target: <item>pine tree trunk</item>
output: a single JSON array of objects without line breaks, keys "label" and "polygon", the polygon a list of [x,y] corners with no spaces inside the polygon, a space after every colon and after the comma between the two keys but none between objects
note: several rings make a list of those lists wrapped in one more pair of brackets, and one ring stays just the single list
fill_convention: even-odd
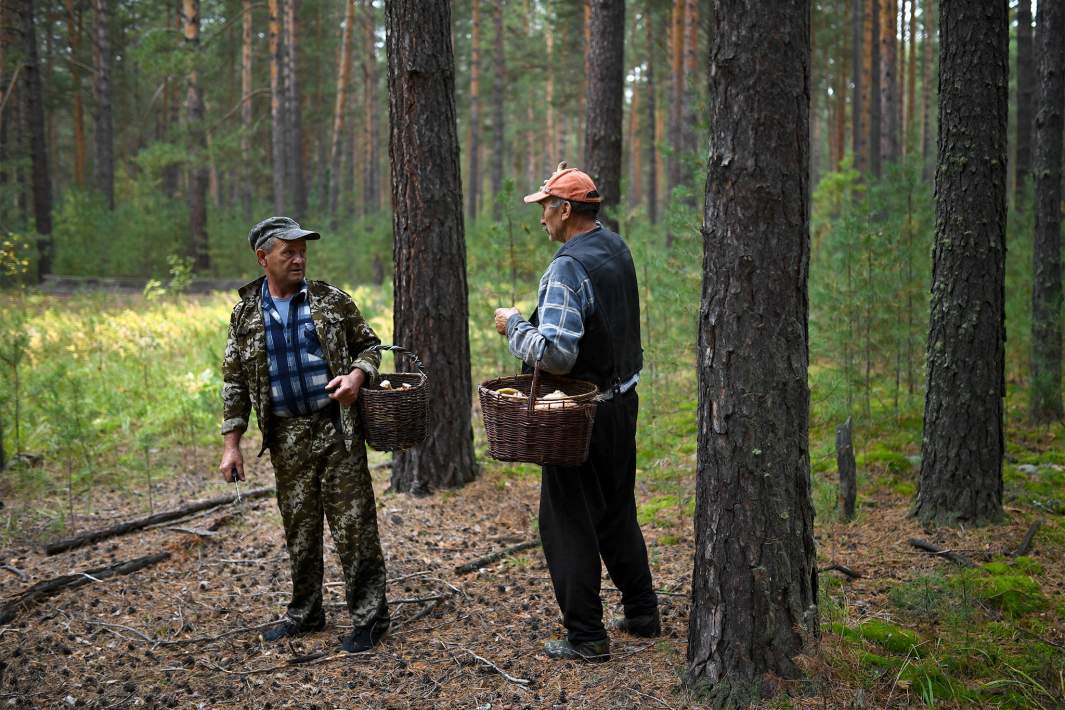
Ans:
[{"label": "pine tree trunk", "polygon": [[935,5],[935,0],[923,0],[923,18],[924,40],[922,66],[922,106],[921,151],[922,178],[926,183],[931,181],[932,175],[932,163],[930,158],[932,88],[932,80],[934,60],[933,48],[936,34],[936,23],[934,19]]},{"label": "pine tree trunk", "polygon": [[[198,73],[194,67],[188,74],[187,84],[186,108],[189,139],[190,165],[188,179],[188,197],[191,244],[195,271],[205,274],[209,269],[207,222],[207,195],[209,179],[207,161],[207,138],[204,117],[204,104],[203,91],[198,82]],[[199,53],[200,5],[199,0],[184,0],[183,5],[185,42],[191,47],[194,58]]]},{"label": "pine tree trunk", "polygon": [[251,96],[253,89],[252,63],[253,33],[252,0],[242,0],[242,32],[241,87],[242,96],[241,117],[241,148],[242,164],[240,168],[240,197],[244,218],[250,222],[252,218],[253,203],[252,168],[253,162],[251,144],[253,125],[253,104]]},{"label": "pine tree trunk", "polygon": [[978,524],[1002,518],[1003,399],[1004,395],[1004,293],[1006,206],[1006,132],[1008,93],[1008,10],[1006,0],[972,3],[967,0],[940,1],[939,150],[936,183],[936,228],[932,273],[930,329],[927,354],[927,377],[920,485],[913,513],[925,524]]},{"label": "pine tree trunk", "polygon": [[1065,107],[1065,4],[1058,0],[1039,0],[1036,37],[1038,44],[1040,90],[1038,110],[1035,121],[1036,139],[1035,174],[1035,236],[1033,257],[1032,330],[1032,366],[1030,411],[1034,422],[1048,424],[1062,419],[1062,326],[1061,226],[1063,130],[1063,111]]},{"label": "pine tree trunk", "polygon": [[35,230],[40,237],[38,241],[38,280],[51,273],[53,253],[52,233],[52,197],[45,129],[45,119],[42,84],[35,29],[35,9],[33,0],[23,0],[18,8],[23,52],[22,60],[21,89],[24,94],[31,166],[32,198]]},{"label": "pine tree trunk", "polygon": [[646,134],[647,168],[648,172],[646,189],[648,218],[652,225],[657,224],[658,182],[658,172],[657,168],[658,154],[656,142],[657,109],[655,75],[655,36],[653,16],[653,0],[647,0],[644,11],[647,52],[646,95],[646,113],[645,128]]},{"label": "pine tree trunk", "polygon": [[870,24],[871,28],[870,45],[870,84],[869,97],[870,101],[869,122],[869,136],[868,149],[870,173],[876,178],[881,177],[881,117],[883,110],[881,88],[881,80],[880,3],[889,0],[871,0],[871,13]]},{"label": "pine tree trunk", "polygon": [[284,215],[289,198],[286,189],[286,179],[287,169],[285,133],[285,102],[282,69],[283,57],[281,47],[281,23],[280,0],[268,0],[268,46],[270,57],[271,123],[273,207],[275,215]]},{"label": "pine tree trunk", "polygon": [[72,110],[74,150],[74,183],[80,188],[84,188],[86,184],[86,151],[84,127],[84,114],[81,89],[81,71],[77,62],[81,43],[81,12],[80,5],[75,14],[74,0],[65,0],[66,18],[69,39],[68,44],[72,61],[69,65],[72,85]]},{"label": "pine tree trunk", "polygon": [[345,12],[341,43],[333,121],[333,129],[329,155],[328,170],[325,176],[323,191],[328,195],[328,212],[334,226],[336,220],[340,187],[340,172],[342,137],[344,129],[344,117],[347,99],[347,91],[350,80],[351,56],[351,43],[354,20],[355,0],[345,0]]},{"label": "pine tree trunk", "polygon": [[863,122],[864,114],[863,98],[865,90],[863,86],[863,6],[867,0],[851,0],[852,42],[852,153],[855,169],[862,175],[866,169],[864,132],[865,123]]},{"label": "pine tree trunk", "polygon": [[366,158],[364,179],[363,214],[377,213],[381,206],[379,184],[380,178],[379,124],[377,109],[377,67],[375,23],[374,10],[372,0],[365,0],[364,13],[364,34],[367,45],[364,60],[364,115],[366,147],[365,145]]},{"label": "pine tree trunk", "polygon": [[[164,89],[166,97],[164,104],[164,113],[165,133],[168,135],[179,126],[182,101],[180,97],[179,80],[177,76],[168,76],[165,80],[165,85]],[[179,167],[175,162],[164,167],[162,171],[162,190],[164,194],[171,198],[175,197],[178,191],[180,175]],[[183,24],[182,0],[173,0],[173,15],[176,30],[179,34],[183,32],[184,22]]]},{"label": "pine tree trunk", "polygon": [[897,23],[897,0],[880,0],[880,87],[881,99],[880,144],[881,164],[895,162],[898,157],[898,71],[896,27]]},{"label": "pine tree trunk", "polygon": [[395,455],[391,480],[393,490],[421,494],[437,488],[461,486],[477,477],[471,421],[471,376],[462,191],[454,94],[455,80],[454,59],[450,36],[450,3],[445,0],[390,0],[385,6],[387,35],[388,75],[395,274],[394,341],[419,354],[432,379],[430,435],[423,445]]},{"label": "pine tree trunk", "polygon": [[114,209],[114,169],[113,146],[114,139],[111,88],[111,52],[109,36],[109,29],[111,0],[93,0],[94,18],[93,46],[94,82],[94,158],[93,171],[95,188],[103,194],[109,209]]},{"label": "pine tree trunk", "polygon": [[[817,583],[809,466],[808,415],[807,271],[809,259],[809,164],[810,0],[716,0],[711,53],[710,115],[711,137],[703,231],[704,269],[699,335],[699,389],[695,559],[688,643],[689,683],[708,687],[714,707],[746,707],[754,697],[772,695],[774,679],[801,676],[793,659],[818,636]],[[767,203],[767,190],[776,197]]]},{"label": "pine tree trunk", "polygon": [[[698,50],[699,0],[685,0],[684,35],[684,73],[686,86],[681,98],[681,131],[683,150],[681,158],[681,181],[686,184],[690,176],[686,162],[692,154],[698,152],[697,116],[695,112],[696,108],[694,99],[697,95],[694,89],[696,85],[696,78],[700,76]],[[700,163],[705,161],[704,155]],[[694,201],[690,202],[694,207]]]},{"label": "pine tree trunk", "polygon": [[[555,67],[554,44],[554,33],[548,26],[545,31],[547,61],[545,95],[545,108],[546,112],[544,144],[547,148],[547,159],[543,166],[545,173],[551,173],[562,158],[557,154],[557,135],[555,121],[554,93]],[[584,154],[587,165],[587,146]]]},{"label": "pine tree trunk", "polygon": [[594,181],[602,198],[600,218],[610,229],[618,230],[616,211],[620,198],[624,72],[625,4],[623,0],[591,0],[591,72],[589,76],[587,104],[588,108],[586,139],[587,159],[585,169]]},{"label": "pine tree trunk", "polygon": [[908,34],[909,35],[906,104],[905,139],[903,146],[904,153],[909,155],[914,146],[915,115],[916,79],[916,0],[908,0],[909,11]]},{"label": "pine tree trunk", "polygon": [[478,213],[480,182],[479,156],[480,148],[480,25],[480,0],[472,0],[471,52],[470,69],[470,108],[468,154],[467,197],[467,219],[473,225]]},{"label": "pine tree trunk", "polygon": [[1014,177],[1015,201],[1015,208],[1023,210],[1026,206],[1021,198],[1031,173],[1033,151],[1032,147],[1035,105],[1037,90],[1035,59],[1033,55],[1033,36],[1031,7],[1030,2],[1020,1],[1018,5],[1017,16],[1017,72],[1016,95],[1016,153]]},{"label": "pine tree trunk", "polygon": [[494,218],[499,219],[499,196],[503,189],[505,149],[505,102],[506,80],[506,63],[504,39],[504,3],[500,1],[495,3],[494,18],[494,62],[495,66],[493,92],[493,131],[494,143],[492,159],[491,180]]},{"label": "pine tree trunk", "polygon": [[298,219],[305,217],[307,209],[307,195],[303,156],[302,105],[298,70],[297,17],[299,0],[284,0],[285,14],[283,46],[286,72],[286,112],[288,120],[288,144],[286,151],[289,162],[289,186],[294,215]]},{"label": "pine tree trunk", "polygon": [[591,74],[591,0],[579,0],[582,7],[582,26],[583,70],[581,86],[577,97],[578,101],[577,115],[585,123],[578,125],[577,146],[576,155],[580,156],[581,161],[586,165],[588,158],[586,141],[587,99],[589,78]]},{"label": "pine tree trunk", "polygon": [[[683,182],[681,154],[682,150],[682,115],[683,97],[686,87],[683,62],[685,37],[684,28],[685,0],[673,0],[671,19],[670,45],[671,53],[671,89],[669,127],[669,142],[670,150],[668,164],[667,204],[672,198],[673,190]],[[670,232],[667,236],[667,246],[671,245],[673,235]]]}]

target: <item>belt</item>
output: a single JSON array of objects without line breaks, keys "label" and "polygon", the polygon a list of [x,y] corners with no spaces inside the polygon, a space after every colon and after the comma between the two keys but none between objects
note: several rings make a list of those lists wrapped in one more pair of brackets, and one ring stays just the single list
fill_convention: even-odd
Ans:
[{"label": "belt", "polygon": [[602,401],[606,401],[611,400],[615,396],[624,394],[633,389],[638,384],[640,377],[640,373],[638,370],[635,374],[623,381],[618,382],[609,388],[603,391],[598,395],[597,400]]}]

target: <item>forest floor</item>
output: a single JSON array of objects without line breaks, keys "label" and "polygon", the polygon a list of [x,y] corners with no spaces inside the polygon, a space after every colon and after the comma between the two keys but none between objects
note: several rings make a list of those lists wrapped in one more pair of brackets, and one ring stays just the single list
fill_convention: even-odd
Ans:
[{"label": "forest floor", "polygon": [[[653,640],[615,634],[610,663],[593,665],[548,660],[542,653],[543,641],[563,633],[543,556],[537,547],[468,574],[457,574],[455,566],[535,537],[538,477],[526,470],[488,462],[476,483],[420,499],[388,492],[384,455],[373,453],[374,477],[393,622],[391,634],[371,652],[347,656],[336,645],[344,624],[341,577],[327,537],[327,629],[288,643],[263,644],[258,628],[282,615],[289,591],[289,573],[279,513],[270,496],[211,510],[180,526],[218,531],[213,537],[172,530],[174,523],[46,558],[39,543],[74,531],[41,528],[43,500],[5,500],[8,535],[0,572],[0,593],[6,598],[43,579],[169,550],[169,559],[131,575],[108,578],[43,600],[0,629],[0,707],[351,708],[702,708],[681,682],[685,664],[693,540],[694,454],[672,461],[690,473],[674,478],[640,475],[637,496],[663,615],[663,636]],[[1042,511],[1030,502],[1008,506],[1006,523],[983,529],[924,531],[908,516],[909,488],[895,483],[900,472],[866,461],[882,483],[865,488],[856,522],[817,521],[819,568],[836,562],[863,575],[854,581],[831,570],[821,573],[823,638],[802,662],[808,678],[783,685],[763,706],[825,708],[987,704],[1052,708],[1065,698],[1065,689],[1050,682],[1065,677],[1065,564],[1065,527],[1059,514],[1049,513],[1024,564],[1007,557]],[[179,472],[155,483],[154,509],[233,491],[213,475],[217,450],[185,452]],[[97,528],[146,513],[149,501],[138,485],[94,492],[93,515],[75,518],[76,530]],[[973,573],[910,547],[910,537],[920,537],[968,555],[979,564],[998,559],[1003,569]],[[249,459],[247,488],[273,484],[269,461]],[[608,616],[619,614],[618,593],[604,575],[603,594]],[[1035,587],[1009,583],[986,594],[981,579],[1034,580]],[[984,659],[989,666],[961,668],[959,658]],[[972,615],[954,618],[968,602]],[[51,505],[65,505],[59,491]]]}]

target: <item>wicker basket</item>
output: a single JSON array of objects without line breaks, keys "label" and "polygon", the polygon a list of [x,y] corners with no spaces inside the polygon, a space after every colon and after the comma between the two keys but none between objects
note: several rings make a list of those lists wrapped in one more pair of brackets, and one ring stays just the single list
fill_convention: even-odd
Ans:
[{"label": "wicker basket", "polygon": [[[489,443],[489,455],[500,461],[523,462],[545,465],[576,466],[587,460],[596,407],[597,387],[588,382],[542,373],[538,362],[532,374],[492,379],[479,386],[479,398]],[[543,395],[558,389],[569,395],[565,400],[541,400]],[[499,394],[498,389],[512,387],[526,394],[524,399]]]},{"label": "wicker basket", "polygon": [[[372,350],[381,351],[390,350],[410,357],[418,371],[410,373],[382,373],[376,385],[362,388],[357,403],[358,410],[366,442],[375,449],[381,451],[395,451],[410,448],[419,444],[426,438],[428,431],[429,405],[429,381],[420,359],[410,351],[396,345],[377,345]],[[388,379],[396,389],[386,390],[380,388],[379,383]],[[404,382],[413,386],[407,389],[401,389]]]}]

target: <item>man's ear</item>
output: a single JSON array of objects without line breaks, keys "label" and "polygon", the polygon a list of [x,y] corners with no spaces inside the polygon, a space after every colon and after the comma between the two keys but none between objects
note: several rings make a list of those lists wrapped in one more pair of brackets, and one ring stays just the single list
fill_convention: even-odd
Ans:
[{"label": "man's ear", "polygon": [[260,265],[265,268],[266,266],[266,254],[265,250],[257,249],[255,253],[258,261]]}]

